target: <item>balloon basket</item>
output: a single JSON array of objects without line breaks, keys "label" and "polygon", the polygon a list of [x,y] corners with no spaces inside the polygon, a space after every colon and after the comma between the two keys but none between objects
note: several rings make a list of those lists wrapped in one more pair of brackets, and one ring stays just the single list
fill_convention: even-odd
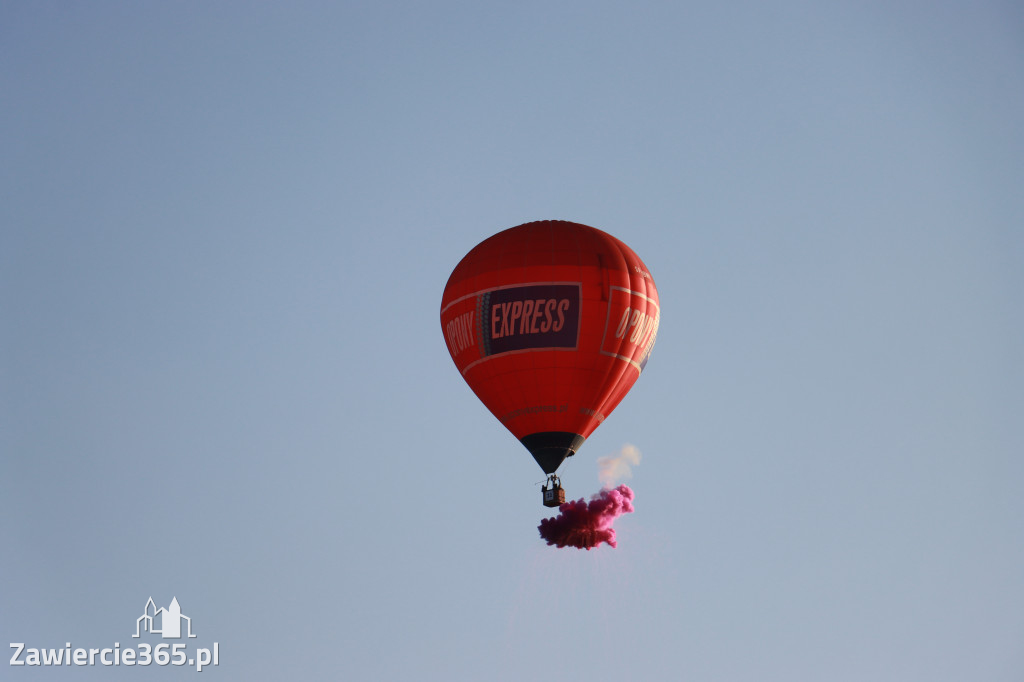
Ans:
[{"label": "balloon basket", "polygon": [[551,477],[542,489],[542,500],[545,507],[558,507],[565,502],[565,491],[560,485],[560,481],[555,477]]}]

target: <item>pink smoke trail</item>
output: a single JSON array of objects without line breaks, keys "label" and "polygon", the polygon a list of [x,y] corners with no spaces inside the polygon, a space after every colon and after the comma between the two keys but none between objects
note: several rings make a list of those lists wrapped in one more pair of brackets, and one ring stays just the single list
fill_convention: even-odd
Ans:
[{"label": "pink smoke trail", "polygon": [[558,516],[541,520],[538,529],[542,538],[550,545],[554,545],[560,548],[568,546],[589,550],[604,542],[613,547],[617,547],[615,530],[611,527],[614,520],[623,514],[633,512],[634,492],[624,484],[612,489],[604,489],[592,497],[589,504],[582,499],[561,503]]}]

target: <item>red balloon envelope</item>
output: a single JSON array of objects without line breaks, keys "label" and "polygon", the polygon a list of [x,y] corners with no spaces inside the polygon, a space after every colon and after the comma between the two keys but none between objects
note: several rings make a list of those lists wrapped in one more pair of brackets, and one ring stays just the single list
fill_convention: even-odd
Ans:
[{"label": "red balloon envelope", "polygon": [[566,221],[538,221],[507,229],[480,243],[461,260],[447,282],[441,305],[441,325],[450,354],[465,380],[488,409],[527,447],[546,474],[554,473],[567,456],[573,455],[630,390],[645,365],[655,341],[661,314],[655,283],[643,262],[625,243],[598,229]]}]

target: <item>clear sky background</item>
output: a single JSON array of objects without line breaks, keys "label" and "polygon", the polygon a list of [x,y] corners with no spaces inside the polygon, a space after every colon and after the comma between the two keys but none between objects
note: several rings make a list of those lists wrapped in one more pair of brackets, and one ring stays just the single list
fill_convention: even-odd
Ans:
[{"label": "clear sky background", "polygon": [[[164,607],[176,596],[198,635],[189,648],[220,643],[220,679],[467,680],[942,681],[1024,680],[1024,12],[1018,2],[539,2],[129,3],[0,2],[0,640],[38,647],[127,647],[147,597]],[[644,455],[631,480],[637,512],[618,520],[618,549],[556,550],[539,541],[541,469],[464,385],[443,344],[437,313],[447,276],[470,247],[499,230],[546,217],[584,222],[619,236],[645,260],[659,287],[663,321],[650,364],[628,397],[560,473],[572,498],[598,490],[596,459],[633,443]],[[12,669],[5,660],[2,679],[158,679],[193,674],[170,668]]]}]

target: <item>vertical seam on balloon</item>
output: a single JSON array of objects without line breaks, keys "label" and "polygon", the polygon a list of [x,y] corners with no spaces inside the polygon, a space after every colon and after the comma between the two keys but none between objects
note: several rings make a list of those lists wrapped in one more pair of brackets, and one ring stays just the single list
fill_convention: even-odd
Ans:
[{"label": "vertical seam on balloon", "polygon": [[[560,392],[558,381],[559,375],[556,356],[553,352],[545,352],[545,358],[551,367],[551,378],[552,382],[551,391],[551,400],[552,404],[561,404],[561,398],[563,397]],[[549,223],[548,234],[550,247],[551,261],[548,265],[550,274],[555,274],[556,270],[555,261],[556,261],[555,226]],[[548,430],[553,430],[556,423],[553,417],[549,415],[545,420],[545,425]],[[578,330],[575,345],[578,353]]]},{"label": "vertical seam on balloon", "polygon": [[490,292],[484,292],[478,296],[478,307],[477,316],[480,323],[479,333],[480,337],[479,349],[481,358],[490,355],[490,336],[486,333],[489,322],[489,308]]},{"label": "vertical seam on balloon", "polygon": [[[583,284],[585,280],[583,257],[583,247],[581,243],[582,233],[576,230],[571,231],[576,248],[576,255],[578,274],[578,279],[580,283],[580,309],[579,313],[580,323],[577,333],[577,352],[573,355],[572,369],[570,375],[573,381],[573,388],[570,394],[576,404],[575,408],[578,412],[585,408],[580,397],[579,383],[585,379],[581,376],[580,359],[580,337],[582,330],[586,302],[583,295]],[[581,422],[580,432],[584,431],[586,422]],[[589,368],[586,374],[590,374]]]}]

